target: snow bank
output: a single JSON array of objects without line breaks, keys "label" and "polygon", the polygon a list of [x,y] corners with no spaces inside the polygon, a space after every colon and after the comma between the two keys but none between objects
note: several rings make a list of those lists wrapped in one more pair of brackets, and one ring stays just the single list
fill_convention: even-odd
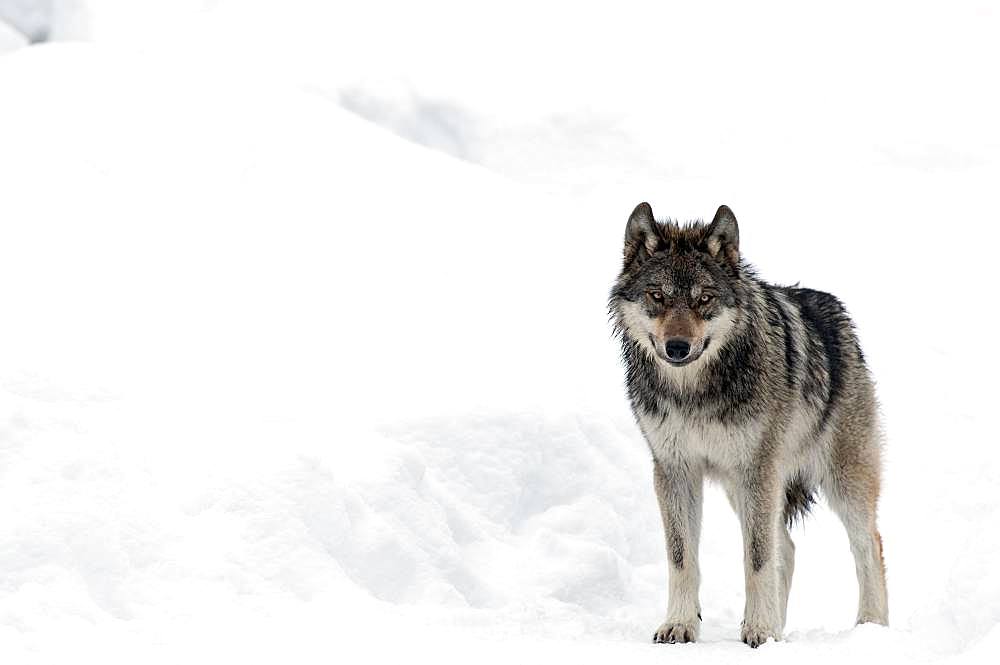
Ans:
[{"label": "snow bank", "polygon": [[[834,290],[849,303],[879,382],[889,446],[881,522],[887,553],[893,628],[851,627],[857,595],[844,531],[825,510],[796,532],[798,559],[786,642],[763,647],[774,660],[828,662],[870,657],[980,661],[998,639],[997,502],[1000,462],[988,422],[995,358],[978,353],[992,324],[983,304],[997,234],[990,200],[998,164],[990,93],[961,84],[979,70],[927,67],[926,82],[957,76],[932,103],[913,106],[912,68],[901,70],[899,99],[862,65],[887,17],[875,15],[845,67],[859,76],[858,89],[842,83],[835,35],[791,64],[776,45],[729,67],[735,47],[676,64],[649,109],[594,103],[647,88],[662,58],[655,20],[640,24],[648,40],[627,53],[628,15],[611,17],[603,34],[619,58],[596,51],[556,87],[552,60],[530,75],[558,11],[541,9],[517,53],[475,44],[483,22],[513,27],[515,14],[477,18],[455,8],[410,9],[385,27],[393,52],[362,43],[386,8],[351,14],[295,2],[280,14],[240,3],[161,5],[156,13],[87,4],[91,45],[45,45],[0,57],[0,182],[4,183],[0,253],[0,535],[0,653],[10,663],[34,660],[333,659],[657,661],[675,654],[711,661],[759,657],[736,641],[743,602],[739,530],[719,491],[708,492],[703,543],[703,643],[670,649],[646,644],[665,607],[665,560],[645,448],[626,410],[603,302],[617,267],[623,219],[637,200],[650,198],[659,214],[706,215],[724,200],[739,214],[745,251],[768,278]],[[765,64],[785,71],[759,92],[749,80],[728,97],[716,94],[712,81],[732,81]],[[581,53],[603,16],[574,14],[589,29],[568,35],[568,52]],[[947,55],[951,64],[972,63],[994,43],[970,40]],[[768,37],[739,31],[735,17],[722,32],[743,45]],[[454,21],[434,21],[435,12],[455,10],[469,31],[452,37]],[[941,121],[952,103],[969,109],[964,123]],[[695,104],[674,103],[671,87],[691,91]],[[507,70],[524,74],[517,87],[497,85]],[[679,36],[678,54],[693,53],[694,34]],[[776,115],[752,102],[770,100],[790,110]],[[907,15],[918,28],[935,17],[918,11]],[[467,53],[467,69],[440,67]],[[895,101],[874,111],[865,98]]]},{"label": "snow bank", "polygon": [[[614,515],[639,501],[624,468],[617,485],[630,490],[616,504],[590,499],[591,486],[608,478],[589,475],[628,435],[600,419],[538,412],[538,403],[560,408],[575,399],[572,389],[544,400],[564,382],[590,376],[602,365],[617,375],[603,320],[604,275],[579,281],[590,286],[553,303],[533,299],[535,270],[562,240],[562,229],[536,229],[524,210],[552,218],[552,203],[485,173],[402,142],[328,103],[286,88],[250,86],[238,79],[218,89],[215,70],[173,81],[174,69],[152,59],[129,62],[91,47],[60,45],[28,49],[0,62],[2,85],[22,103],[5,106],[0,139],[7,146],[0,170],[10,189],[3,215],[16,221],[0,254],[4,282],[25,285],[0,295],[8,320],[0,342],[8,431],[2,494],[12,512],[3,525],[10,592],[4,598],[6,648],[49,658],[63,647],[52,636],[70,634],[92,647],[112,643],[124,653],[149,639],[170,642],[172,631],[198,635],[187,649],[209,648],[197,626],[211,617],[228,617],[217,630],[243,631],[260,610],[294,624],[316,601],[335,615],[352,614],[345,597],[472,608],[509,608],[538,593],[540,605],[621,600],[633,582],[621,548],[629,543]],[[586,321],[573,343],[599,340],[605,362],[552,355],[553,319],[575,311]],[[549,547],[575,552],[580,579],[545,574]],[[552,484],[529,464],[581,463],[581,472]],[[596,509],[610,522],[593,535],[579,523],[579,511]],[[617,379],[604,379],[602,390],[617,396]],[[539,434],[559,448],[537,450]]]},{"label": "snow bank", "polygon": [[48,0],[0,0],[0,24],[3,29],[12,29],[27,43],[26,35],[40,37],[46,35],[52,16],[52,3]]},{"label": "snow bank", "polygon": [[16,50],[28,44],[27,38],[17,30],[0,19],[0,54]]}]

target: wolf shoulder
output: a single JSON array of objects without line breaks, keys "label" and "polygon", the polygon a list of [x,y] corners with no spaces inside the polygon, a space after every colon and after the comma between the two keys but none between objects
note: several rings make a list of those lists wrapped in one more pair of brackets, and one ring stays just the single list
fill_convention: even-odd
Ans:
[{"label": "wolf shoulder", "polygon": [[788,320],[794,318],[801,322],[801,329],[795,332],[818,340],[823,353],[839,355],[841,360],[852,360],[863,363],[864,357],[856,332],[855,324],[844,302],[832,293],[798,286],[779,286],[763,283],[763,290],[772,294],[780,309],[790,308],[792,311],[783,316],[785,326],[789,325]]},{"label": "wolf shoulder", "polygon": [[823,327],[842,328],[845,324],[853,328],[853,323],[844,302],[834,294],[816,289],[798,286],[781,286],[762,283],[764,289],[780,295],[796,308],[806,319]]}]

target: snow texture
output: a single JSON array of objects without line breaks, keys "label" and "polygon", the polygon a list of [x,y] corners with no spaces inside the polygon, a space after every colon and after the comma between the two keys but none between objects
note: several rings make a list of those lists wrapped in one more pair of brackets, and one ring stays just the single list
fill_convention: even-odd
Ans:
[{"label": "snow texture", "polygon": [[[515,2],[488,10],[465,3],[289,3],[54,1],[41,24],[53,43],[18,48],[0,58],[0,313],[0,661],[25,662],[546,662],[734,662],[763,657],[779,662],[991,662],[1000,646],[1000,441],[990,423],[1000,362],[992,351],[1000,153],[997,12],[985,3],[841,5],[834,14],[800,4],[591,8]],[[798,547],[786,639],[751,652],[737,639],[743,604],[742,552],[736,520],[718,489],[708,490],[702,546],[702,642],[691,645],[650,645],[666,606],[666,560],[645,445],[628,412],[604,301],[618,268],[625,217],[643,199],[660,214],[699,218],[726,202],[740,218],[742,249],[767,279],[833,291],[849,305],[877,381],[884,411],[886,476],[880,518],[887,559],[892,627],[852,626],[857,600],[853,564],[842,527],[824,507],[792,533]]]},{"label": "snow texture", "polygon": [[20,49],[28,44],[27,38],[14,28],[6,23],[0,17],[0,54]]}]

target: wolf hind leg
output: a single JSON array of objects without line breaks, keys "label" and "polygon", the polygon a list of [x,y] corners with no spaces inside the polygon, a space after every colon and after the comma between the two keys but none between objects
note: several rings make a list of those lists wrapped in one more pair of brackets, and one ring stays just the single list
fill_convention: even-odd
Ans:
[{"label": "wolf hind leg", "polygon": [[855,564],[859,587],[859,607],[856,621],[858,624],[870,622],[888,626],[887,594],[881,536],[876,527],[874,513],[848,504],[833,507],[846,528]]},{"label": "wolf hind leg", "polygon": [[823,488],[831,507],[845,526],[855,563],[859,589],[859,606],[856,623],[872,623],[888,625],[888,608],[884,561],[881,536],[877,528],[876,516],[880,482],[880,473],[876,443],[873,437],[862,447],[855,442],[853,446],[838,446],[838,455],[830,477]]},{"label": "wolf hind leg", "polygon": [[881,536],[876,527],[873,513],[863,510],[859,510],[854,506],[842,504],[833,508],[844,524],[847,531],[851,549],[855,562],[859,588],[859,607],[856,623],[875,623],[888,626],[887,594]]}]

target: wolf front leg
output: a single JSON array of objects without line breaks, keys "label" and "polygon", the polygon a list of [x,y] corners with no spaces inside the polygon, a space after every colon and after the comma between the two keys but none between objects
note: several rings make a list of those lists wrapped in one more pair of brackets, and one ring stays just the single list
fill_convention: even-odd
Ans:
[{"label": "wolf front leg", "polygon": [[741,640],[754,649],[769,639],[780,640],[784,621],[784,590],[782,585],[780,551],[782,544],[782,498],[781,485],[771,465],[765,464],[749,470],[745,475],[742,487],[738,488],[738,510],[743,532],[746,599],[743,623],[741,629]]},{"label": "wolf front leg", "polygon": [[692,642],[697,639],[701,622],[700,605],[698,594],[700,579],[698,560],[698,548],[701,522],[703,477],[701,472],[681,463],[665,465],[654,460],[654,484],[663,522],[668,558],[669,584],[667,618],[654,634],[653,641],[657,643],[675,643]]}]

